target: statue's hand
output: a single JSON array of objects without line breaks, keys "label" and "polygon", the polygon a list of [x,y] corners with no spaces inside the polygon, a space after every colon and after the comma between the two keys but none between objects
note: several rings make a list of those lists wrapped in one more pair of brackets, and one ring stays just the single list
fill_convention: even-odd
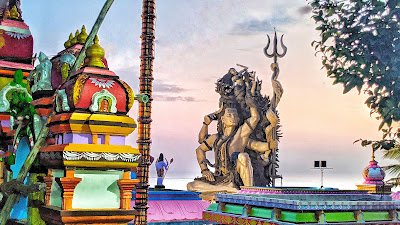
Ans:
[{"label": "statue's hand", "polygon": [[254,98],[248,95],[246,95],[245,100],[247,105],[251,107],[255,107],[256,108],[257,106],[255,102]]},{"label": "statue's hand", "polygon": [[207,180],[211,182],[215,181],[215,179],[213,173],[209,170],[203,170],[202,172],[202,176],[206,178]]},{"label": "statue's hand", "polygon": [[261,155],[261,159],[266,163],[269,163],[269,155],[271,151],[269,151],[265,152],[265,153]]}]

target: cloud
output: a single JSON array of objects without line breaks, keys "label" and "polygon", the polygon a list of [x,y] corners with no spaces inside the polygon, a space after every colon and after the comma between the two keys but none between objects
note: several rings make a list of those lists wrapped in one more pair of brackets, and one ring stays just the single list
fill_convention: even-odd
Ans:
[{"label": "cloud", "polygon": [[230,34],[235,35],[242,35],[257,34],[255,33],[274,31],[274,28],[277,28],[277,30],[281,29],[286,26],[297,21],[297,19],[291,15],[285,12],[282,12],[278,11],[271,16],[267,18],[263,19],[259,19],[253,18],[247,20],[239,23],[236,23],[233,27]]},{"label": "cloud", "polygon": [[155,80],[154,83],[154,87],[153,91],[155,92],[166,93],[181,93],[186,91],[187,90],[179,86],[174,84],[170,84],[164,83],[164,81],[159,80]]},{"label": "cloud", "polygon": [[174,102],[182,101],[185,102],[195,102],[202,101],[193,97],[187,96],[189,97],[181,96],[171,96],[159,95],[155,94],[154,96],[153,94],[153,99],[156,101]]}]

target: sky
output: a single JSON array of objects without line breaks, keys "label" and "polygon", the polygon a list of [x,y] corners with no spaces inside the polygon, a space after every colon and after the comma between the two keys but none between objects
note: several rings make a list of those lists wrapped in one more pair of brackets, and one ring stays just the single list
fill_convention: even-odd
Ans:
[{"label": "sky", "polygon": [[[332,86],[333,80],[326,77],[326,72],[322,67],[321,58],[311,46],[311,42],[319,38],[305,0],[283,0],[279,1],[253,0],[163,0],[156,2],[156,21],[153,101],[152,106],[151,155],[157,157],[162,151],[167,159],[174,158],[174,162],[171,166],[165,181],[184,178],[188,180],[201,175],[195,155],[198,135],[204,116],[217,110],[219,96],[215,91],[215,81],[221,77],[232,67],[236,67],[237,63],[248,66],[250,71],[256,71],[259,79],[263,80],[262,93],[268,95],[272,94],[270,65],[273,60],[264,56],[263,49],[267,42],[266,34],[273,35],[274,26],[279,35],[284,34],[283,40],[288,49],[286,56],[278,60],[280,71],[279,79],[285,91],[277,108],[280,114],[283,136],[280,141],[279,150],[280,167],[278,171],[283,175],[283,185],[302,186],[320,186],[320,172],[312,169],[314,160],[326,160],[329,167],[334,168],[324,172],[324,186],[356,189],[355,184],[361,184],[363,180],[361,173],[370,160],[372,150],[353,143],[357,139],[379,139],[381,135],[378,131],[379,122],[374,117],[370,117],[369,110],[364,103],[367,97],[354,90],[343,96],[343,87],[339,85]],[[30,27],[34,40],[34,52],[41,51],[51,57],[63,49],[63,44],[68,38],[69,34],[86,25],[88,33],[105,1],[95,0],[38,0],[32,1],[22,0],[23,19]],[[119,0],[114,2],[99,31],[100,44],[105,50],[109,68],[124,80],[138,93],[139,80],[141,20],[142,0]],[[136,148],[136,130],[127,138],[127,143]],[[138,118],[138,105],[136,102],[129,113],[132,118]],[[152,164],[149,177],[156,177],[155,168]],[[383,165],[390,163],[381,159],[378,152],[378,161]],[[211,124],[211,133],[216,131],[215,124]],[[153,178],[150,185],[154,185]]]}]

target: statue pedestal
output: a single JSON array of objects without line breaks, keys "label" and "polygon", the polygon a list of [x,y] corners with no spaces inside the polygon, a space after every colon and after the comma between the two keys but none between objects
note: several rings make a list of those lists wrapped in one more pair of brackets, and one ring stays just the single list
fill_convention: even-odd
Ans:
[{"label": "statue pedestal", "polygon": [[187,190],[195,192],[208,193],[217,193],[221,192],[232,193],[236,193],[239,191],[232,182],[228,183],[223,183],[215,185],[199,180],[195,180],[187,184]]}]

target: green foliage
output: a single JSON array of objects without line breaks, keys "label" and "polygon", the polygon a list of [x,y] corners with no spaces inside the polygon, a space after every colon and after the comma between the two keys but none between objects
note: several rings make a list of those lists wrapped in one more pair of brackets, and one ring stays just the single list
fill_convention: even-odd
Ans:
[{"label": "green foliage", "polygon": [[317,52],[322,53],[322,59],[323,67],[326,68],[328,77],[333,78],[335,84],[343,84],[345,93],[355,88],[359,91],[363,90],[369,96],[365,103],[371,110],[371,114],[376,113],[382,121],[378,129],[382,129],[386,125],[391,128],[393,122],[400,122],[400,32],[400,26],[399,22],[400,16],[400,0],[312,0],[311,4],[314,19],[317,25],[317,30],[321,31],[321,39],[312,43]]},{"label": "green foliage", "polygon": [[[385,169],[385,170],[393,175],[395,177],[388,180],[387,183],[395,186],[399,186],[400,184],[400,164],[392,164],[383,168]],[[388,150],[384,151],[383,159],[384,158],[400,161],[400,144],[399,142],[395,142],[393,147]]]}]

